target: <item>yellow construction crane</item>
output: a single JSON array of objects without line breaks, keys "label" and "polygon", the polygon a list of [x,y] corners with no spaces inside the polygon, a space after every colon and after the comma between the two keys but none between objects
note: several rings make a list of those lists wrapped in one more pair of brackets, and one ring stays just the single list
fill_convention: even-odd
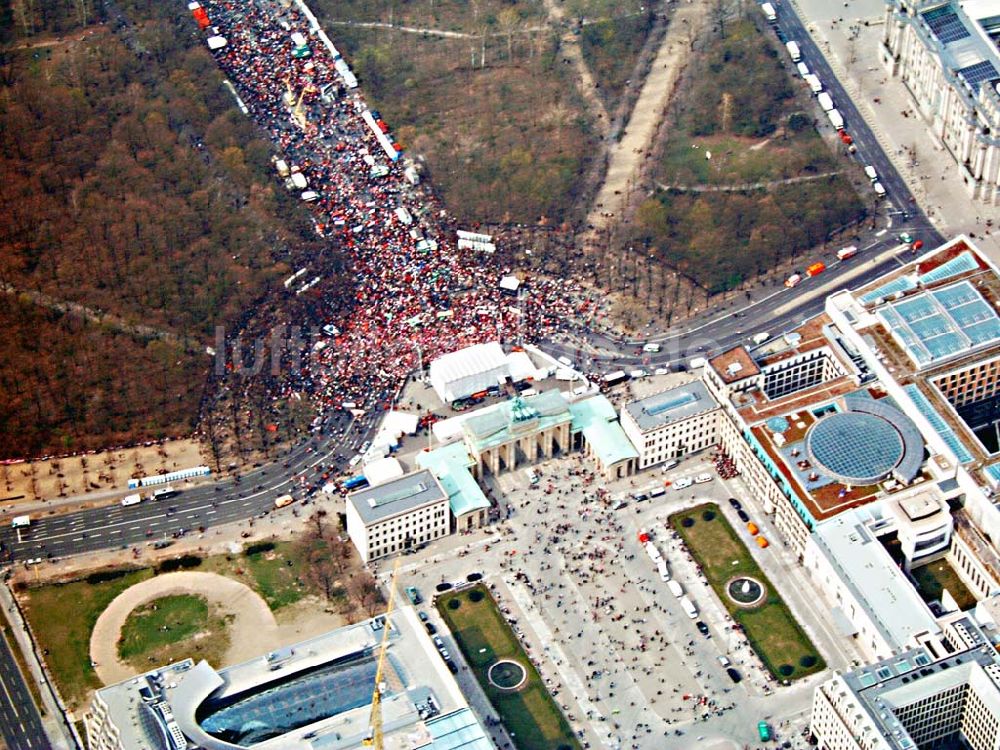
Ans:
[{"label": "yellow construction crane", "polygon": [[376,750],[383,750],[382,702],[383,682],[383,673],[386,657],[389,637],[390,625],[389,617],[393,610],[396,581],[396,574],[401,558],[397,558],[393,568],[389,583],[389,598],[386,612],[384,616],[384,628],[379,653],[371,707],[369,732],[363,740],[363,744]]},{"label": "yellow construction crane", "polygon": [[307,119],[304,112],[303,103],[304,96],[308,93],[312,93],[317,89],[310,83],[303,87],[292,111],[292,118],[301,128],[305,129],[307,123]]}]

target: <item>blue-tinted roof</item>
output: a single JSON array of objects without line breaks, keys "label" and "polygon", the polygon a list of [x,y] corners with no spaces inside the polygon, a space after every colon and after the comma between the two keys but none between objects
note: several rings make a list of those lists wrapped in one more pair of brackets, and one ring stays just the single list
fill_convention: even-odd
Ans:
[{"label": "blue-tinted roof", "polygon": [[879,315],[921,367],[1000,339],[1000,320],[995,311],[983,298],[971,283],[963,281],[944,288],[916,295],[879,310]]},{"label": "blue-tinted roof", "polygon": [[902,438],[890,423],[883,419],[872,415],[855,412],[841,412],[821,419],[810,430],[807,437],[807,449],[811,459],[824,472],[853,485],[866,485],[873,484],[890,474],[902,458],[904,448]]},{"label": "blue-tinted roof", "polygon": [[769,430],[773,432],[783,433],[789,429],[789,421],[784,417],[779,416],[777,417],[773,417],[767,420],[766,424]]},{"label": "blue-tinted roof", "polygon": [[960,463],[966,463],[971,461],[973,457],[965,447],[954,432],[915,384],[908,384],[904,389],[920,412],[924,416],[954,454]]},{"label": "blue-tinted roof", "polygon": [[435,718],[427,721],[426,726],[432,738],[431,750],[493,750],[493,745],[482,726],[469,708],[464,708],[444,716]]},{"label": "blue-tinted roof", "polygon": [[981,84],[985,82],[994,82],[1000,79],[1000,75],[991,61],[984,61],[959,69],[957,72],[977,94]]},{"label": "blue-tinted roof", "polygon": [[994,464],[984,468],[985,473],[996,483],[1000,483],[1000,464]]},{"label": "blue-tinted roof", "polygon": [[970,34],[955,12],[948,4],[928,11],[921,15],[927,23],[938,40],[944,45],[970,36]]},{"label": "blue-tinted roof", "polygon": [[916,288],[916,284],[910,276],[902,276],[879,287],[865,294],[860,297],[863,304],[870,304],[880,299],[884,299],[900,291],[907,291]]},{"label": "blue-tinted roof", "polygon": [[954,258],[931,270],[919,276],[919,280],[922,284],[926,285],[964,273],[978,268],[978,264],[972,253],[968,251],[965,251]]},{"label": "blue-tinted roof", "polygon": [[463,441],[459,441],[441,447],[431,451],[421,452],[416,455],[416,463],[419,467],[428,469],[437,477],[448,496],[451,512],[457,518],[475,510],[488,509],[491,504],[469,470],[474,463]]}]

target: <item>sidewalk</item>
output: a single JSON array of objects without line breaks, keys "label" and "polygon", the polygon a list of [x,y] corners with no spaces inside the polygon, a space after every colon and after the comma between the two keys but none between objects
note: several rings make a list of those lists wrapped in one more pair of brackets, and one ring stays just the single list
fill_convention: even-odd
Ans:
[{"label": "sidewalk", "polygon": [[880,59],[885,3],[881,0],[849,0],[845,3],[831,3],[826,0],[791,0],[793,5],[886,152],[910,187],[923,210],[944,235],[967,233],[994,262],[1000,262],[1000,227],[986,228],[985,218],[998,216],[995,208],[971,200],[953,159],[920,116],[906,86],[899,78],[890,78]]}]

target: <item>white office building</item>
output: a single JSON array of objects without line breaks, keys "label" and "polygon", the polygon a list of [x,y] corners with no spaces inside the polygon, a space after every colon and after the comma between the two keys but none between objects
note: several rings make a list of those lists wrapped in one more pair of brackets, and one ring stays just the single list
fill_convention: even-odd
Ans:
[{"label": "white office building", "polygon": [[918,111],[928,124],[933,135],[944,145],[956,163],[970,196],[994,205],[1000,203],[1000,55],[996,44],[1000,38],[1000,12],[996,0],[887,0],[885,26],[881,48],[882,60],[892,76],[898,76],[911,95]]},{"label": "white office building", "polygon": [[834,677],[818,686],[814,692],[810,729],[820,750],[918,750],[922,748],[970,748],[974,750],[996,750],[1000,741],[1000,671],[995,648],[970,618],[954,623],[948,650],[938,652],[925,646],[904,652]]},{"label": "white office building", "polygon": [[684,455],[705,449],[719,442],[718,425],[720,406],[702,381],[696,380],[627,404],[621,412],[621,426],[639,454],[639,469],[647,468]]},{"label": "white office building", "polygon": [[493,750],[493,746],[412,607],[401,607],[387,617],[381,616],[262,654],[246,662],[217,670],[205,661],[187,659],[97,690],[84,719],[88,750],[243,750],[354,750],[361,747],[370,727],[371,703],[379,653],[389,622],[384,673],[382,708],[385,750]]},{"label": "white office building", "polygon": [[450,534],[449,496],[431,471],[420,470],[353,493],[347,497],[346,510],[348,534],[364,562],[391,555]]}]

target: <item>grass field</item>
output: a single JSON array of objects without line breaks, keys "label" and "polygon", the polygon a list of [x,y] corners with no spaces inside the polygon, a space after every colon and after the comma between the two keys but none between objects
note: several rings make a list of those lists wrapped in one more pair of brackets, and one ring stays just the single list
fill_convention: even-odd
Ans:
[{"label": "grass field", "polygon": [[[64,698],[72,706],[79,706],[89,691],[102,686],[89,660],[89,638],[99,615],[115,597],[129,587],[153,576],[154,572],[150,567],[124,573],[115,578],[90,583],[85,580],[28,588],[25,611],[41,648],[47,650],[46,661]],[[302,566],[294,543],[278,543],[272,551],[246,555],[216,556],[205,559],[196,570],[219,573],[243,582],[261,594],[273,611],[297,602],[307,595],[314,593],[300,577]],[[212,653],[226,647],[221,641],[214,644],[199,644],[197,655],[205,658],[206,649]],[[165,648],[155,652],[166,657],[188,655],[161,643]],[[144,645],[137,647],[140,659],[153,644],[143,637]],[[67,601],[74,602],[72,607],[65,606]]]},{"label": "grass field", "polygon": [[191,595],[172,595],[155,600],[133,610],[122,627],[118,648],[120,658],[138,669],[146,669],[151,664],[167,664],[186,657],[205,660],[218,665],[230,644],[226,619],[216,614],[203,597]]},{"label": "grass field", "polygon": [[29,589],[24,609],[40,648],[45,651],[45,660],[62,696],[70,708],[79,708],[88,691],[102,686],[89,660],[89,639],[94,626],[100,614],[114,598],[130,586],[152,577],[153,572],[150,568],[124,573],[112,579],[94,583],[83,581],[38,587]]},{"label": "grass field", "polygon": [[946,560],[943,559],[912,569],[911,574],[916,582],[918,592],[925,601],[940,601],[943,590],[947,589],[955,601],[960,610],[964,611],[975,606],[976,598],[961,580],[951,565]]},{"label": "grass field", "polygon": [[[779,679],[797,679],[825,668],[825,663],[776,590],[750,555],[748,550],[715,504],[708,503],[671,516],[669,522],[680,535],[714,590],[735,621],[739,623],[754,649],[774,676]],[[764,583],[767,588],[767,596],[763,604],[753,608],[742,608],[733,603],[723,589],[731,577],[748,575]],[[686,518],[694,522],[685,527]]]},{"label": "grass field", "polygon": [[214,572],[243,581],[263,597],[273,612],[294,604],[312,592],[302,574],[304,564],[300,548],[294,542],[279,542],[274,544],[273,549],[235,556],[217,556],[206,559],[199,570]]},{"label": "grass field", "polygon": [[[485,587],[478,585],[470,589],[449,593],[438,598],[437,607],[497,713],[514,738],[519,750],[568,750],[580,747],[567,721],[554,701]],[[487,677],[487,670],[497,659],[510,659],[521,665],[529,672],[525,686],[517,692],[504,692],[493,687]]]}]

